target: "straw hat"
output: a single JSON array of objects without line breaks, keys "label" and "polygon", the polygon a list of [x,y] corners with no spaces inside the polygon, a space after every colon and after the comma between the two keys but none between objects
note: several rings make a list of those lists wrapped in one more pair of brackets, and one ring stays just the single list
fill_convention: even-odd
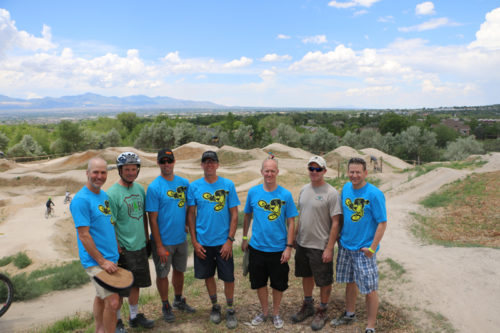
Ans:
[{"label": "straw hat", "polygon": [[134,280],[132,272],[123,268],[119,267],[117,271],[111,274],[106,272],[104,270],[94,276],[94,280],[101,286],[104,288],[114,292],[119,292],[132,286]]}]

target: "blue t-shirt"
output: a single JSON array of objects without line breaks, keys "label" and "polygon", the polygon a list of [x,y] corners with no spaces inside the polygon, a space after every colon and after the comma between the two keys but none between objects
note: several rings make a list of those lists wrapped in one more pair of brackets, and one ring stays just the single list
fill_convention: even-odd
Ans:
[{"label": "blue t-shirt", "polygon": [[[115,263],[118,261],[119,256],[118,249],[108,196],[102,189],[98,195],[94,193],[85,186],[75,195],[70,205],[70,209],[76,228],[81,227],[89,227],[89,232],[94,242],[97,249],[102,255],[106,259]],[[77,237],[80,260],[84,268],[95,266],[99,265],[90,255],[86,250],[78,237]]]},{"label": "blue t-shirt", "polygon": [[246,213],[253,213],[253,217],[252,236],[250,242],[250,246],[260,251],[267,252],[278,252],[282,251],[286,248],[287,238],[287,231],[286,222],[288,218],[296,217],[298,214],[291,192],[284,188],[278,185],[277,189],[272,192],[266,192],[262,184],[253,187],[249,190],[244,211]]},{"label": "blue t-shirt", "polygon": [[157,221],[161,238],[163,245],[176,245],[185,242],[186,238],[186,230],[185,232],[187,204],[186,206],[186,196],[189,185],[188,180],[179,176],[175,175],[172,181],[168,181],[160,175],[148,186],[146,197],[146,211],[151,212],[158,212],[158,216]]},{"label": "blue t-shirt", "polygon": [[204,246],[214,246],[223,245],[227,240],[229,233],[231,215],[229,209],[239,205],[240,203],[235,188],[234,183],[230,180],[219,176],[216,182],[211,184],[206,182],[204,178],[199,179],[191,183],[188,192],[187,201],[188,199],[188,206],[196,206],[196,227],[197,241]]},{"label": "blue t-shirt", "polygon": [[351,182],[344,184],[341,196],[342,200],[342,207],[344,218],[344,224],[341,232],[340,243],[344,248],[354,251],[356,251],[364,247],[369,247],[373,240],[378,224],[387,221],[385,198],[383,192],[373,185],[368,183],[360,189],[353,189]]}]

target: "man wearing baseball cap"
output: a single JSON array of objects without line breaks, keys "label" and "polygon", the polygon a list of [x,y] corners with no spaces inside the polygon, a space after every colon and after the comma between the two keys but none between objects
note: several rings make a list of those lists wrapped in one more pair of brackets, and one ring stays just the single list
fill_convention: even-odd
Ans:
[{"label": "man wearing baseball cap", "polygon": [[[311,324],[312,330],[319,330],[323,328],[327,320],[327,307],[333,283],[333,257],[334,247],[339,230],[339,218],[342,213],[340,200],[338,192],[329,184],[325,182],[324,177],[327,168],[326,161],[320,156],[312,156],[309,161],[307,166],[310,182],[301,189],[298,201],[300,211],[296,239],[297,244],[295,256],[295,275],[302,278],[302,282],[304,294],[304,301],[299,311],[291,317],[293,322],[301,322],[310,316],[315,315]],[[320,306],[315,310],[312,295],[315,284],[320,288]]]},{"label": "man wearing baseball cap", "polygon": [[[146,197],[146,209],[148,213],[152,236],[152,251],[157,277],[156,282],[162,303],[163,319],[168,322],[172,322],[176,319],[172,309],[193,313],[194,309],[186,303],[186,299],[182,297],[184,280],[184,274],[186,270],[188,254],[186,212],[186,194],[190,182],[186,179],[174,174],[175,159],[173,151],[165,148],[158,151],[157,161],[161,174],[149,185]],[[173,267],[172,278],[172,283],[175,296],[172,307],[168,299],[169,282],[168,277],[171,267]]]},{"label": "man wearing baseball cap", "polygon": [[236,328],[237,320],[233,307],[234,287],[234,265],[232,248],[238,220],[238,206],[240,202],[237,195],[234,184],[231,180],[218,176],[217,172],[219,161],[217,154],[213,151],[207,151],[202,154],[201,163],[204,173],[204,177],[193,182],[189,186],[187,199],[188,207],[188,220],[191,238],[195,254],[194,259],[195,278],[204,279],[212,305],[210,320],[216,324],[221,323],[221,308],[217,301],[217,288],[214,276],[217,269],[219,279],[223,280],[227,305],[226,314],[226,326],[231,329]]}]

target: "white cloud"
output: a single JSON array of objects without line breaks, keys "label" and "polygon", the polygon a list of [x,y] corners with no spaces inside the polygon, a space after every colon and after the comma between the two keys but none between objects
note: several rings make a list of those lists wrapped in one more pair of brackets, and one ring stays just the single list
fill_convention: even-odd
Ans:
[{"label": "white cloud", "polygon": [[11,20],[10,14],[7,10],[0,8],[0,54],[8,50],[16,48],[33,51],[42,50],[46,51],[55,48],[56,46],[51,40],[52,36],[50,27],[43,25],[42,34],[42,38],[36,37],[24,31],[19,31],[15,25],[15,21]]},{"label": "white cloud", "polygon": [[290,39],[291,37],[287,35],[281,34],[277,34],[279,35],[275,38],[280,39]]},{"label": "white cloud", "polygon": [[459,24],[449,20],[448,18],[444,17],[442,18],[438,18],[429,20],[418,25],[407,27],[402,27],[398,28],[399,31],[404,32],[422,31],[431,30],[446,26],[456,26]]},{"label": "white cloud", "polygon": [[267,70],[262,71],[259,75],[260,76],[262,80],[267,81],[272,80],[276,77],[276,73],[274,71],[266,69]]},{"label": "white cloud", "polygon": [[379,22],[385,23],[390,22],[394,22],[394,17],[390,15],[387,16],[381,17],[380,17],[376,20]]},{"label": "white cloud", "polygon": [[415,11],[416,15],[431,15],[435,14],[434,5],[432,2],[428,1],[421,3],[416,5]]},{"label": "white cloud", "polygon": [[480,30],[476,32],[476,40],[469,45],[470,48],[482,48],[492,50],[500,50],[500,8],[497,8],[486,14],[486,21],[481,25]]},{"label": "white cloud", "polygon": [[279,55],[274,53],[272,54],[266,54],[263,58],[259,59],[264,62],[275,62],[291,60],[293,58],[289,55]]},{"label": "white cloud", "polygon": [[343,2],[333,1],[329,2],[328,5],[329,6],[342,9],[354,7],[370,7],[374,4],[381,0],[353,0],[351,1]]},{"label": "white cloud", "polygon": [[224,64],[223,67],[226,68],[238,68],[250,66],[253,62],[253,60],[244,56],[239,59],[236,59]]},{"label": "white cloud", "polygon": [[368,11],[366,10],[360,10],[353,13],[353,15],[354,17],[364,15],[368,13]]},{"label": "white cloud", "polygon": [[302,39],[302,42],[306,44],[310,43],[311,44],[322,44],[327,43],[327,39],[325,35],[315,35],[317,36],[312,36],[306,37]]}]

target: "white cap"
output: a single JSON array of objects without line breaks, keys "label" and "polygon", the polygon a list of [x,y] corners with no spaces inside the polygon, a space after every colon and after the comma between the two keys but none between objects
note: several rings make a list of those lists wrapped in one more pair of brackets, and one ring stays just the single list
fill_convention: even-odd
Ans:
[{"label": "white cap", "polygon": [[320,167],[325,168],[327,167],[326,162],[321,156],[316,156],[318,155],[311,157],[308,163],[308,165],[312,163],[315,163],[319,165]]}]

